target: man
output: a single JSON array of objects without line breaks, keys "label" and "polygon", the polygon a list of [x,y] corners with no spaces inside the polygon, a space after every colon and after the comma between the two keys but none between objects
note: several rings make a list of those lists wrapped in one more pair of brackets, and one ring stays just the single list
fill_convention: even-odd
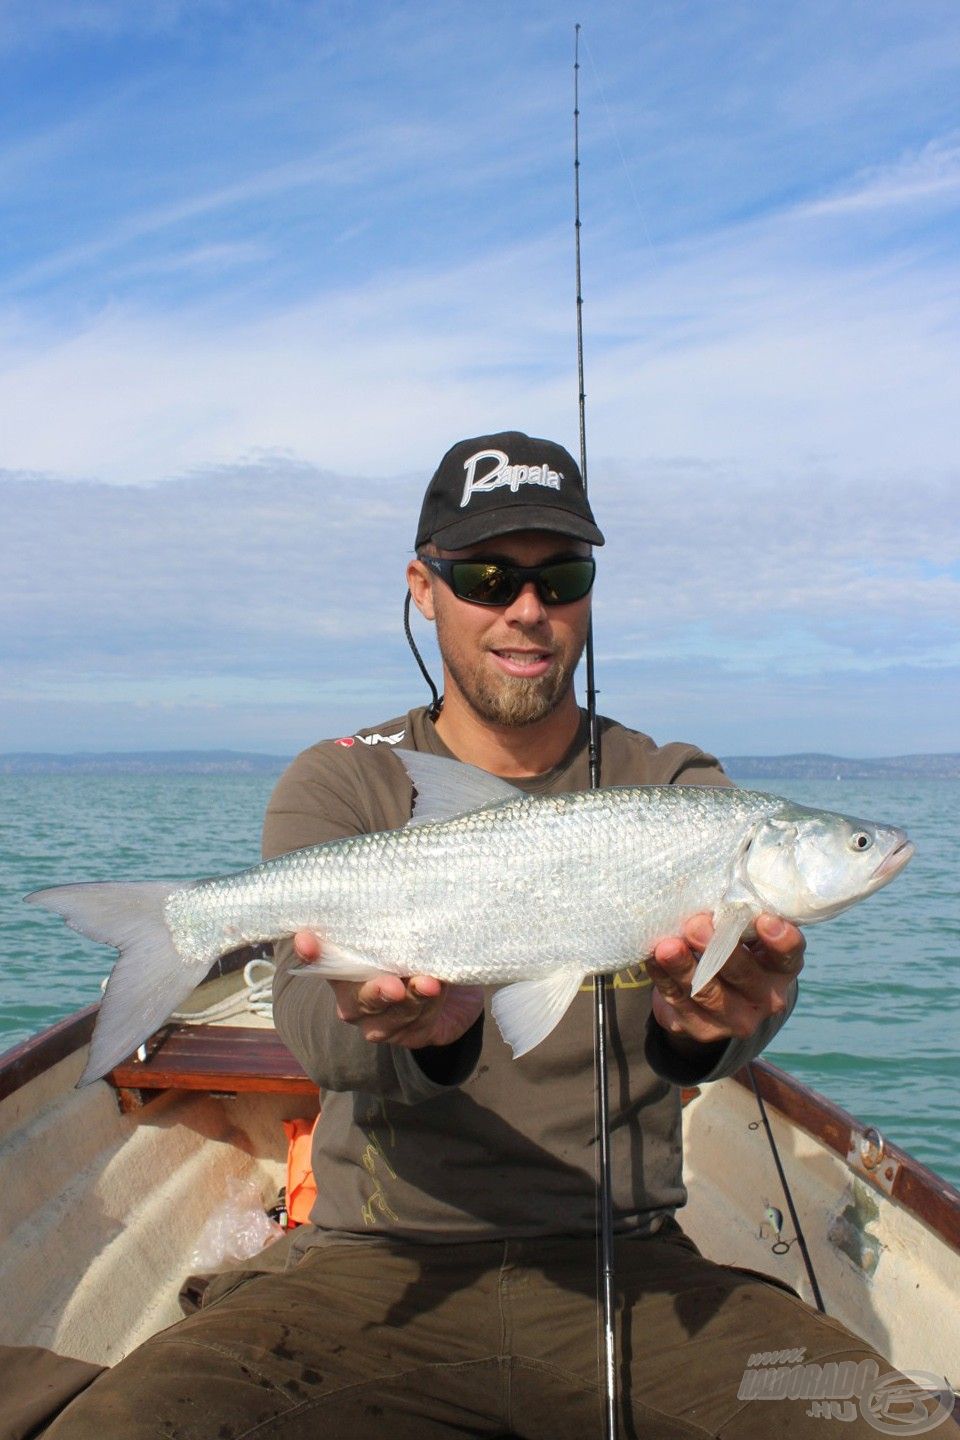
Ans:
[{"label": "man", "polygon": [[[578,1436],[601,1433],[597,1349],[593,1006],[585,991],[543,1043],[516,1061],[484,1013],[484,992],[422,975],[328,982],[292,976],[292,965],[320,957],[323,940],[303,931],[276,951],[275,1016],[278,1030],[324,1092],[313,1154],[319,1195],[310,1224],[295,1232],[293,1266],[281,1275],[242,1280],[195,1316],[157,1337],[90,1390],[48,1433],[57,1439],[106,1434],[298,1440],[302,1437]],[[414,603],[437,628],[444,680],[442,708],[422,710],[304,752],[280,779],[265,820],[264,853],[269,856],[338,837],[400,826],[411,816],[412,787],[393,749],[418,749],[470,762],[538,795],[588,788],[587,727],[572,686],[588,627],[593,547],[603,544],[571,456],[555,444],[511,432],[460,442],[445,455],[427,491],[407,576]],[[781,1286],[702,1260],[673,1217],[684,1201],[678,1085],[726,1076],[760,1050],[793,1006],[804,941],[794,926],[767,915],[695,1001],[689,996],[693,969],[711,933],[710,916],[696,916],[618,979],[612,1026],[612,1136],[620,1405],[623,1436],[698,1437],[822,1436],[824,1420],[806,1417],[806,1402],[747,1403],[737,1391],[752,1352],[806,1347],[808,1359],[859,1360],[871,1353],[837,1324],[817,1316]],[[601,783],[729,784],[714,758],[682,743],[659,748],[647,737],[604,719],[601,723]],[[845,1424],[845,1436],[876,1433],[859,1420]]]}]

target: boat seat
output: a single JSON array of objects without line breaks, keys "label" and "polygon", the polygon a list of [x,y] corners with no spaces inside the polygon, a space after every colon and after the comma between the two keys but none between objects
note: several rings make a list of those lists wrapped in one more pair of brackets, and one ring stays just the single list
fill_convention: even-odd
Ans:
[{"label": "boat seat", "polygon": [[317,1096],[318,1089],[272,1028],[177,1023],[165,1027],[148,1041],[146,1059],[131,1058],[113,1069],[106,1078],[116,1088],[121,1107],[124,1111],[140,1108],[154,1093],[171,1089],[202,1091],[223,1095],[234,1095],[241,1092],[262,1092]]}]

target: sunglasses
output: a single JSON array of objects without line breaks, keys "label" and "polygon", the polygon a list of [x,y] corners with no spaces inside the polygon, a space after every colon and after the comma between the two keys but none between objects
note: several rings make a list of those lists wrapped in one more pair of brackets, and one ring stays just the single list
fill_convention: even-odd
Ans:
[{"label": "sunglasses", "polygon": [[442,578],[458,598],[473,604],[504,607],[512,604],[527,583],[533,583],[541,602],[548,606],[569,604],[584,598],[591,590],[595,576],[595,560],[591,557],[576,557],[551,561],[537,566],[527,567],[500,560],[453,560],[421,555],[421,562]]}]

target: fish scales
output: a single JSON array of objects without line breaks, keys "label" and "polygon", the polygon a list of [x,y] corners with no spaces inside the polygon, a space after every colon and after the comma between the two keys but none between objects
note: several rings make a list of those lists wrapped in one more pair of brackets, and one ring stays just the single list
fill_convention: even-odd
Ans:
[{"label": "fish scales", "polygon": [[444,822],[348,839],[285,856],[248,875],[214,879],[175,893],[167,904],[169,923],[180,952],[214,959],[226,943],[260,943],[305,927],[397,974],[430,973],[442,980],[497,985],[575,964],[586,974],[615,971],[633,962],[692,912],[712,908],[723,891],[730,860],[752,823],[780,806],[778,798],[716,787],[628,787],[554,797],[525,797]]}]

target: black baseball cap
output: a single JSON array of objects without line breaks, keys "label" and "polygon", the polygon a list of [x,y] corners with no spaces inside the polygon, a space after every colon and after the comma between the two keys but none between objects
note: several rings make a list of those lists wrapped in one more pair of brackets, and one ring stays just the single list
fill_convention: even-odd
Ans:
[{"label": "black baseball cap", "polygon": [[483,540],[521,530],[544,530],[603,546],[605,540],[595,521],[584,490],[579,467],[566,449],[555,443],[518,432],[502,432],[458,442],[446,452],[426,491],[417,528],[416,548],[430,541],[445,549],[458,549]]}]

